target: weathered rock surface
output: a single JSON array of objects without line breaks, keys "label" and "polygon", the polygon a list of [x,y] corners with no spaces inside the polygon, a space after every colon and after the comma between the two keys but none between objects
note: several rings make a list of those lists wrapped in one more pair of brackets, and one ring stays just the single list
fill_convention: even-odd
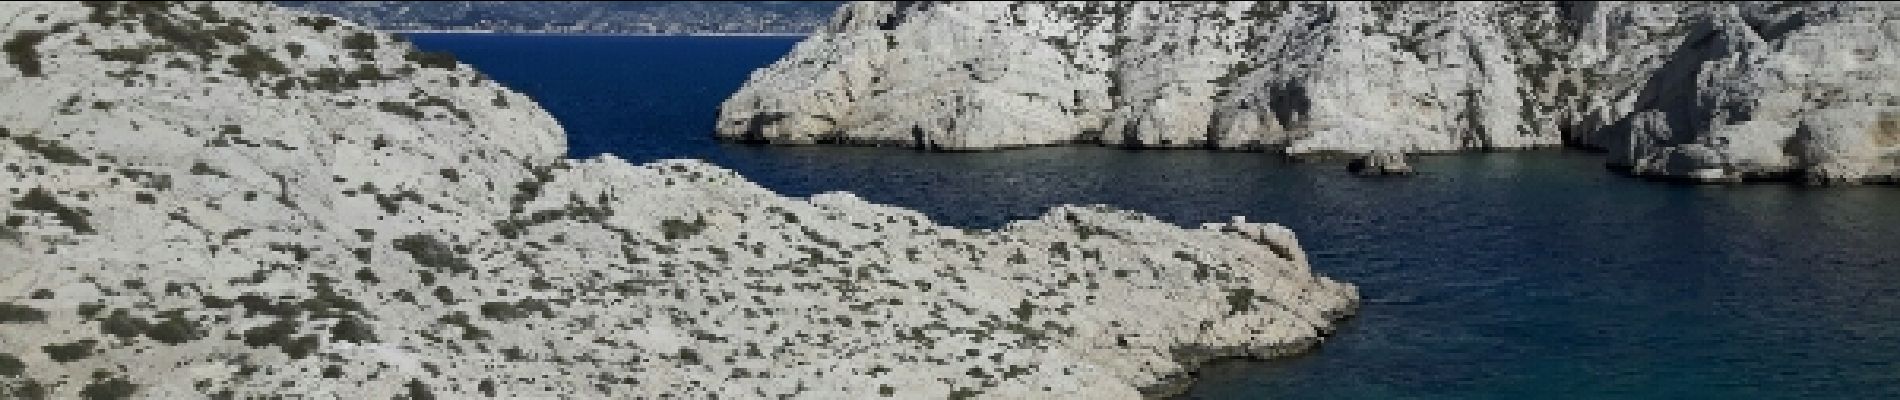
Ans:
[{"label": "weathered rock surface", "polygon": [[633,166],[612,157],[563,161],[563,131],[536,103],[441,55],[429,54],[347,22],[252,3],[0,3],[0,34],[9,57],[0,71],[0,397],[112,397],[299,396],[347,398],[758,397],[873,398],[883,394],[900,397],[1131,398],[1166,387],[1209,355],[1274,356],[1312,344],[1355,306],[1355,288],[1314,275],[1292,233],[1280,226],[1239,221],[1185,229],[1138,214],[1091,207],[1058,207],[1040,218],[982,231],[939,226],[918,213],[835,193],[800,199],[781,197],[723,169],[688,160]]},{"label": "weathered rock surface", "polygon": [[988,149],[1075,142],[1140,147],[1202,147],[1308,153],[1428,152],[1576,145],[1607,150],[1610,163],[1640,174],[1718,180],[1780,176],[1830,182],[1886,181],[1900,175],[1900,6],[1875,2],[1694,4],[1598,2],[856,2],[841,10],[829,26],[798,45],[786,58],[758,72],[722,107],[719,137],[777,143],[876,143],[947,149]]}]

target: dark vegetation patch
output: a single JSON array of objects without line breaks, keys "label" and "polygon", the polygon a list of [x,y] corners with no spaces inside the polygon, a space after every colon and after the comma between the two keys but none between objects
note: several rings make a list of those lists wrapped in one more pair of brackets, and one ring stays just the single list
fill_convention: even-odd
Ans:
[{"label": "dark vegetation patch", "polygon": [[422,266],[439,272],[458,273],[473,272],[474,268],[451,247],[432,236],[421,234],[414,234],[393,240],[393,244],[396,250],[408,253],[416,263]]},{"label": "dark vegetation patch", "polygon": [[0,302],[0,323],[31,323],[44,322],[48,314],[42,310],[24,305],[20,305],[8,302]]},{"label": "dark vegetation patch", "polygon": [[445,52],[434,52],[412,51],[404,55],[405,60],[415,63],[424,68],[433,68],[451,70],[457,69],[457,65],[455,57],[451,53]]},{"label": "dark vegetation patch", "polygon": [[43,66],[39,60],[40,56],[35,47],[46,39],[49,33],[42,31],[22,31],[0,46],[7,55],[8,62],[20,70],[22,75],[28,77],[43,77]]},{"label": "dark vegetation patch", "polygon": [[328,329],[330,342],[347,341],[361,343],[377,342],[372,329],[360,316],[365,310],[361,303],[338,294],[332,285],[335,279],[321,274],[313,274],[310,279],[314,282],[315,295],[306,299],[274,301],[258,294],[244,294],[233,300],[212,296],[204,296],[200,302],[208,309],[226,309],[242,306],[245,310],[245,316],[265,315],[278,317],[278,321],[270,325],[253,328],[245,333],[245,342],[255,347],[278,346],[283,347],[285,352],[295,357],[301,357],[314,350],[319,341],[314,334],[291,338],[300,324],[297,320],[308,314],[308,318],[337,320]]},{"label": "dark vegetation patch", "polygon": [[41,400],[49,398],[47,386],[31,379],[24,379],[14,382],[8,382],[0,381],[0,398],[31,400]]},{"label": "dark vegetation patch", "polygon": [[707,226],[707,224],[702,215],[691,222],[687,222],[677,219],[666,219],[661,222],[661,228],[663,236],[668,240],[676,240],[689,238],[697,235],[703,232]]},{"label": "dark vegetation patch", "polygon": [[369,325],[358,318],[345,318],[332,325],[329,331],[330,335],[329,340],[333,342],[345,341],[359,343],[370,343],[377,342],[377,339]]},{"label": "dark vegetation patch", "polygon": [[1229,315],[1236,314],[1253,310],[1253,303],[1255,300],[1255,294],[1252,288],[1237,288],[1228,290],[1227,302],[1231,308]]},{"label": "dark vegetation patch", "polygon": [[613,210],[605,206],[592,206],[575,199],[560,209],[539,210],[529,214],[524,218],[519,216],[509,219],[499,220],[494,223],[498,233],[509,239],[516,239],[530,227],[559,220],[573,220],[590,223],[603,223],[613,215]]},{"label": "dark vegetation patch", "polygon": [[79,394],[81,398],[91,400],[115,400],[132,398],[141,386],[131,382],[122,377],[118,377],[104,371],[94,373],[94,381],[84,386]]},{"label": "dark vegetation patch", "polygon": [[169,190],[172,186],[172,179],[169,175],[150,172],[122,166],[116,169],[120,174],[128,179],[141,183],[145,187],[157,190]]},{"label": "dark vegetation patch", "polygon": [[96,317],[98,313],[105,309],[104,304],[92,303],[78,305],[76,309],[77,314],[81,317],[87,319],[92,319]]},{"label": "dark vegetation patch", "polygon": [[377,103],[378,110],[384,112],[406,117],[415,120],[422,120],[427,118],[427,114],[418,109],[413,104],[403,102],[386,101]]},{"label": "dark vegetation patch", "polygon": [[290,72],[287,66],[273,56],[268,52],[253,46],[247,46],[245,52],[231,56],[227,60],[236,71],[236,75],[249,79],[257,79],[266,75],[286,75]]},{"label": "dark vegetation patch", "polygon": [[514,302],[491,302],[485,303],[480,306],[481,313],[485,318],[499,320],[509,320],[533,317],[538,313],[544,318],[553,316],[553,311],[546,300],[538,299],[521,299]]},{"label": "dark vegetation patch", "polygon": [[1025,322],[1029,320],[1033,317],[1035,309],[1034,305],[1030,303],[1025,299],[1020,302],[1019,306],[1012,310],[1012,314],[1016,316],[1019,321]]},{"label": "dark vegetation patch", "polygon": [[351,50],[374,50],[378,48],[379,44],[375,34],[367,32],[357,32],[345,37],[342,43],[344,49]]},{"label": "dark vegetation patch", "polygon": [[420,194],[413,191],[407,190],[393,194],[384,194],[378,193],[372,195],[380,208],[390,215],[399,214],[402,208],[400,204],[404,201],[414,202],[418,204],[426,204],[426,201]]},{"label": "dark vegetation patch", "polygon": [[14,377],[21,376],[25,370],[25,364],[15,356],[7,353],[0,353],[0,377]]},{"label": "dark vegetation patch", "polygon": [[69,227],[82,234],[91,234],[96,232],[86,218],[86,214],[84,210],[68,207],[58,202],[56,198],[49,192],[41,188],[33,188],[27,194],[13,203],[16,208],[27,210],[53,213],[55,217],[64,225]]},{"label": "dark vegetation patch", "polygon": [[510,199],[512,213],[518,214],[523,212],[526,203],[535,199],[541,195],[542,187],[554,180],[553,170],[559,167],[552,165],[545,166],[529,166],[529,171],[533,175],[533,179],[516,183],[515,187],[517,191]]},{"label": "dark vegetation patch", "polygon": [[323,32],[332,27],[338,26],[340,23],[336,19],[325,16],[319,16],[315,17],[297,17],[296,20],[299,24],[309,27],[319,32]]},{"label": "dark vegetation patch", "polygon": [[973,399],[982,393],[980,390],[970,388],[959,388],[951,392],[946,399],[955,400]]},{"label": "dark vegetation patch", "polygon": [[145,64],[150,62],[154,54],[176,51],[171,46],[145,45],[144,46],[95,50],[94,54],[106,61],[128,62],[136,64]]},{"label": "dark vegetation patch", "polygon": [[54,140],[37,138],[32,136],[13,136],[7,133],[4,129],[0,129],[0,137],[10,137],[15,144],[30,152],[40,156],[54,163],[70,165],[89,165],[89,160],[76,151]]},{"label": "dark vegetation patch", "polygon": [[445,109],[460,120],[467,121],[472,120],[472,114],[456,106],[453,102],[441,97],[430,96],[419,100],[414,104],[419,107],[440,107]]},{"label": "dark vegetation patch", "polygon": [[248,329],[242,334],[242,340],[247,346],[256,347],[265,347],[276,346],[293,359],[300,359],[309,355],[321,344],[315,335],[307,335],[297,336],[301,329],[301,325],[298,321],[291,319],[280,319],[269,324]]},{"label": "dark vegetation patch", "polygon": [[1123,239],[1118,232],[1083,222],[1076,215],[1071,214],[1066,216],[1067,221],[1074,225],[1074,229],[1080,239],[1087,240],[1095,236],[1107,236],[1116,239]]},{"label": "dark vegetation patch", "polygon": [[170,2],[127,1],[122,2],[104,1],[88,1],[83,3],[92,9],[88,17],[88,22],[105,26],[112,26],[124,23],[136,23],[148,33],[166,43],[175,51],[193,54],[202,59],[210,59],[215,51],[225,45],[247,44],[252,26],[241,20],[224,18],[211,6],[204,4],[190,10],[189,14],[196,18],[183,18],[170,12],[172,8],[180,5]]},{"label": "dark vegetation patch", "polygon": [[429,387],[421,382],[417,379],[413,379],[404,386],[408,389],[408,400],[435,400],[435,396]]},{"label": "dark vegetation patch", "polygon": [[144,336],[162,343],[176,345],[200,339],[205,337],[205,330],[199,323],[185,317],[183,309],[172,310],[160,313],[156,322],[149,322],[143,318],[131,315],[130,309],[116,309],[99,323],[102,333],[127,339],[140,336]]},{"label": "dark vegetation patch", "polygon": [[310,71],[302,82],[308,89],[331,91],[331,92],[358,89],[377,82],[394,79],[395,78],[384,74],[372,64],[361,64],[356,69],[347,71],[339,68],[320,68]]},{"label": "dark vegetation patch", "polygon": [[311,288],[315,292],[314,296],[294,303],[295,307],[309,313],[315,318],[352,319],[366,310],[361,303],[337,293],[332,285],[336,280],[322,274],[313,274],[310,279],[315,283]]},{"label": "dark vegetation patch", "polygon": [[[454,293],[447,286],[438,286],[431,292],[432,296],[436,297],[441,304],[454,305],[460,302],[454,297]],[[425,280],[433,282],[433,278],[425,278]]]},{"label": "dark vegetation patch", "polygon": [[215,176],[229,178],[228,174],[212,167],[202,161],[196,161],[189,170],[188,172],[193,175],[198,175]]},{"label": "dark vegetation patch", "polygon": [[42,346],[42,350],[55,362],[69,362],[87,358],[93,355],[96,346],[99,341],[91,339],[84,339],[76,342],[61,344],[54,344]]}]

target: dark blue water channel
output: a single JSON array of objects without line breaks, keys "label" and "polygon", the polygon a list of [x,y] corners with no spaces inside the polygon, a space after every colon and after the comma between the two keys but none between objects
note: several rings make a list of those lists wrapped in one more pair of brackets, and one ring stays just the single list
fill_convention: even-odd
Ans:
[{"label": "dark blue water channel", "polygon": [[425,49],[450,51],[498,80],[535,98],[568,128],[572,157],[611,153],[635,162],[669,158],[702,158],[735,170],[765,186],[794,197],[829,191],[854,191],[868,200],[918,209],[947,224],[988,228],[1065,203],[1100,203],[1149,213],[1183,225],[1222,220],[1234,215],[1284,224],[1297,231],[1320,273],[1359,285],[1366,301],[1359,315],[1314,353],[1266,362],[1229,362],[1207,369],[1188,397],[1331,399],[1458,398],[1900,398],[1900,187],[1809,188],[1775,184],[1697,186],[1652,182],[1608,173],[1594,153],[1551,151],[1435,156],[1418,163],[1422,176],[1400,179],[1355,179],[1335,163],[1290,164],[1268,154],[1195,151],[1131,151],[1093,147],[1046,148],[986,153],[929,153],[893,148],[775,147],[721,144],[709,138],[717,107],[751,72],[787,52],[796,38],[739,38],[420,35],[413,39]]}]

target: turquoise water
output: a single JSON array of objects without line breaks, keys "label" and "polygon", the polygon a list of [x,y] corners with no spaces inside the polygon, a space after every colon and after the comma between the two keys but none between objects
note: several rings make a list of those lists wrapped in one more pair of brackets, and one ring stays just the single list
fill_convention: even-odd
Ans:
[{"label": "turquoise water", "polygon": [[1094,147],[1043,148],[989,153],[927,153],[895,148],[776,147],[723,144],[709,139],[718,105],[752,71],[788,51],[795,38],[575,37],[419,35],[413,39],[426,49],[451,51],[504,83],[535,97],[568,128],[574,158],[610,152],[632,161],[690,157],[711,160],[789,196],[850,190],[871,201],[915,208],[951,225],[991,227],[1065,203],[1100,203],[1140,211],[1182,224],[1224,220],[1234,214],[1295,229],[1320,273],[1359,285],[1366,300],[1358,315],[1313,353],[1265,362],[1228,362],[1209,368],[1186,397],[1332,399],[1452,398],[1900,398],[1900,187],[1810,188],[1783,185],[1689,186],[1622,177],[1603,169],[1600,156],[1582,152],[1544,151],[1436,156],[1419,161],[1420,177],[1368,180],[1347,175],[1338,163],[1288,163],[1266,154],[1198,151],[1131,151]]}]

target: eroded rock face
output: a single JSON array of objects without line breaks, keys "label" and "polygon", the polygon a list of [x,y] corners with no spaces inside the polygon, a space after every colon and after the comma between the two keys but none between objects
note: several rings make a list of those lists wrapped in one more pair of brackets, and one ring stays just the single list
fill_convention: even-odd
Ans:
[{"label": "eroded rock face", "polygon": [[1704,4],[1457,2],[857,2],[843,8],[828,27],[797,46],[785,59],[756,73],[722,108],[719,137],[779,143],[875,143],[949,149],[988,149],[1075,142],[1141,147],[1202,147],[1308,153],[1431,152],[1575,145],[1606,149],[1612,164],[1639,174],[1724,179],[1785,176],[1835,182],[1882,181],[1896,176],[1899,132],[1900,6],[1868,2]]},{"label": "eroded rock face", "polygon": [[1013,397],[1130,398],[1164,389],[1208,355],[1279,355],[1312,344],[1355,306],[1355,288],[1313,274],[1292,233],[1279,226],[1238,221],[1185,229],[1138,214],[1092,207],[1064,207],[993,231],[938,226],[919,213],[833,193],[799,200],[776,195],[726,170],[690,160],[631,165],[611,157],[564,161],[562,129],[533,102],[462,65],[346,22],[250,3],[0,3],[0,34],[9,56],[0,76],[0,324],[0,397],[135,396],[157,398],[292,395],[347,398],[594,397],[806,397],[829,398],[984,396]]}]

